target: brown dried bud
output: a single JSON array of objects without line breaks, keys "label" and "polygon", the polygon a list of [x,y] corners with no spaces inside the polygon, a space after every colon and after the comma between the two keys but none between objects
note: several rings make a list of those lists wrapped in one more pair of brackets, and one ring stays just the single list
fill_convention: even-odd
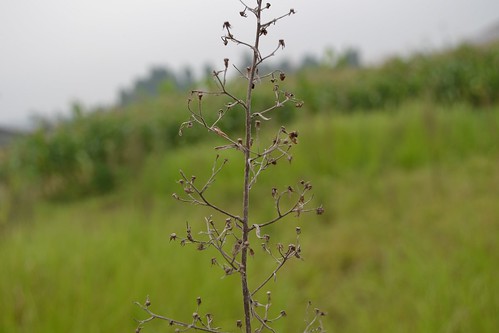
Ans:
[{"label": "brown dried bud", "polygon": [[217,265],[217,259],[214,257],[212,257],[211,259],[211,263],[212,267],[213,265]]},{"label": "brown dried bud", "polygon": [[281,72],[279,76],[279,79],[282,81],[284,81],[286,77],[286,74],[283,72]]},{"label": "brown dried bud", "polygon": [[267,35],[268,33],[267,29],[265,28],[261,28],[260,33],[260,35]]},{"label": "brown dried bud", "polygon": [[243,139],[242,138],[238,138],[237,140],[238,144],[242,145],[243,143]]},{"label": "brown dried bud", "polygon": [[228,44],[228,39],[225,37],[221,37],[222,40],[225,46]]},{"label": "brown dried bud", "polygon": [[172,196],[174,199],[179,200],[180,199],[178,195],[175,193],[173,193]]},{"label": "brown dried bud", "polygon": [[301,102],[296,102],[295,105],[295,107],[299,108],[303,107],[304,103],[303,101],[299,101]]},{"label": "brown dried bud", "polygon": [[227,21],[226,20],[223,24],[223,29],[229,29],[231,28],[231,24]]},{"label": "brown dried bud", "polygon": [[198,306],[200,306],[202,302],[202,301],[201,297],[197,297],[196,302]]},{"label": "brown dried bud", "polygon": [[240,16],[245,17],[247,17],[247,15],[245,11],[246,10],[239,12]]},{"label": "brown dried bud", "polygon": [[288,136],[292,143],[297,144],[298,131],[297,133],[297,131],[294,131],[290,132]]},{"label": "brown dried bud", "polygon": [[285,47],[285,43],[283,39],[280,39],[279,41],[279,45],[283,50]]},{"label": "brown dried bud", "polygon": [[135,331],[135,333],[140,333],[141,329],[141,327],[137,327]]},{"label": "brown dried bud", "polygon": [[242,321],[241,320],[237,320],[236,323],[236,325],[238,328],[242,328]]},{"label": "brown dried bud", "polygon": [[260,128],[261,122],[260,120],[256,120],[255,122],[255,126],[258,130]]},{"label": "brown dried bud", "polygon": [[252,256],[253,258],[254,254],[254,250],[251,248],[249,248],[249,252],[250,256]]},{"label": "brown dried bud", "polygon": [[203,96],[203,93],[202,92],[198,92],[198,99],[201,100]]},{"label": "brown dried bud", "polygon": [[145,306],[148,307],[152,304],[151,303],[149,299],[149,296],[146,297]]},{"label": "brown dried bud", "polygon": [[278,191],[275,187],[273,188],[272,189],[272,197],[276,198],[275,197],[277,196],[278,192]]},{"label": "brown dried bud", "polygon": [[322,215],[324,212],[324,208],[321,206],[316,209],[316,214],[318,215]]},{"label": "brown dried bud", "polygon": [[266,7],[268,10],[271,6],[271,4],[270,3],[266,3]]},{"label": "brown dried bud", "polygon": [[299,235],[301,234],[301,227],[297,227],[295,228],[297,235]]},{"label": "brown dried bud", "polygon": [[224,58],[224,65],[227,70],[229,63],[229,59],[228,58]]},{"label": "brown dried bud", "polygon": [[172,233],[170,236],[169,240],[170,239],[171,242],[173,240],[174,242],[177,238],[177,237],[176,233]]},{"label": "brown dried bud", "polygon": [[193,319],[195,319],[195,320],[199,319],[199,314],[196,312],[195,311],[192,315]]},{"label": "brown dried bud", "polygon": [[291,14],[295,14],[296,13],[294,9],[292,7],[289,12],[290,16]]},{"label": "brown dried bud", "polygon": [[281,316],[283,317],[287,316],[287,314],[285,310],[281,310],[280,313]]}]

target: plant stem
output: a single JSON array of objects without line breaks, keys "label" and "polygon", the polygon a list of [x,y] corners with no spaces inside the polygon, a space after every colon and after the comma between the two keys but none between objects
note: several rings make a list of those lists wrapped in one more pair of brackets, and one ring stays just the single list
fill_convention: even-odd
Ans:
[{"label": "plant stem", "polygon": [[258,5],[255,13],[257,20],[255,39],[253,47],[253,58],[249,75],[246,98],[245,117],[245,150],[244,154],[245,160],[244,179],[243,202],[243,246],[241,256],[241,261],[242,267],[241,278],[244,307],[245,325],[246,333],[251,333],[251,293],[248,286],[247,273],[248,269],[247,264],[248,244],[250,228],[249,227],[249,210],[250,188],[251,154],[250,156],[252,133],[251,117],[252,105],[252,91],[254,87],[254,81],[259,54],[258,52],[261,26],[261,14],[262,0],[257,0]]}]

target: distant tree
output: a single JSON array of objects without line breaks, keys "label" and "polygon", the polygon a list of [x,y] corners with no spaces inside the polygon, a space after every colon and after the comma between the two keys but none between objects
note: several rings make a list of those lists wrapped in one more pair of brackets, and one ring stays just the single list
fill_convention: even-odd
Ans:
[{"label": "distant tree", "polygon": [[361,66],[361,61],[360,52],[356,49],[352,48],[348,48],[344,53],[340,55],[336,61],[336,63],[335,67],[340,68],[350,67],[351,68],[357,68]]},{"label": "distant tree", "polygon": [[317,58],[317,57],[311,54],[308,54],[304,56],[301,61],[300,68],[310,68],[317,67],[320,65],[320,61]]},{"label": "distant tree", "polygon": [[194,77],[190,68],[186,67],[181,74],[177,74],[173,71],[167,68],[156,66],[151,68],[147,76],[143,78],[138,78],[133,85],[133,88],[129,89],[121,89],[119,93],[119,104],[123,106],[142,99],[156,96],[163,92],[168,92],[174,90],[184,89],[189,86],[194,82]]}]

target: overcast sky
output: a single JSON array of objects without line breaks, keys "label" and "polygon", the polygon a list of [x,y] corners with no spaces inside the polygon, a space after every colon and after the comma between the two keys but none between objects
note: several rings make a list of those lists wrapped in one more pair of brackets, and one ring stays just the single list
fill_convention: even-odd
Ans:
[{"label": "overcast sky", "polygon": [[[77,100],[88,106],[111,104],[116,101],[118,89],[129,86],[139,76],[145,75],[152,65],[160,65],[180,70],[187,65],[199,71],[206,63],[221,64],[224,57],[239,60],[244,49],[236,46],[224,47],[221,40],[223,22],[228,19],[234,27],[234,33],[242,38],[252,36],[250,16],[243,20],[238,13],[243,6],[236,0],[0,0],[0,125],[23,124],[33,112],[51,116],[68,109],[71,102]],[[285,38],[286,48],[275,60],[286,58],[298,60],[305,54],[313,54],[320,58],[328,47],[340,51],[348,47],[358,48],[364,61],[378,61],[389,55],[404,54],[414,50],[432,50],[455,44],[464,38],[474,36],[499,20],[499,0],[268,0],[272,3],[269,19],[295,8],[297,14],[276,25],[266,38],[268,49],[275,46],[278,39]]]}]

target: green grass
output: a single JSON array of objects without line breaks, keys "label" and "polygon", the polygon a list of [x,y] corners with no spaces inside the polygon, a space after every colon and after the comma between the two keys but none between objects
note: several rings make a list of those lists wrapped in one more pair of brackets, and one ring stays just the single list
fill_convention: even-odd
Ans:
[{"label": "green grass", "polygon": [[[398,112],[323,116],[298,120],[290,129],[297,129],[300,134],[292,165],[284,163],[261,178],[255,190],[253,219],[257,221],[271,214],[268,201],[270,187],[287,185],[302,179],[313,181],[316,204],[322,202],[326,209],[325,215],[291,218],[270,230],[272,240],[287,243],[295,242],[294,227],[298,225],[304,230],[301,239],[304,260],[290,263],[271,285],[275,314],[285,307],[290,316],[276,326],[285,332],[302,332],[307,300],[329,313],[325,320],[328,332],[493,332],[498,328],[499,294],[499,246],[497,240],[499,229],[499,114],[498,109],[474,111],[461,107],[448,109],[410,103]],[[132,303],[150,297],[155,311],[189,321],[195,308],[195,298],[201,296],[204,310],[215,314],[217,323],[231,330],[239,314],[239,283],[236,277],[221,278],[224,273],[210,266],[211,251],[200,252],[169,241],[170,233],[184,234],[186,220],[198,231],[207,210],[178,203],[171,198],[171,193],[181,191],[176,182],[179,167],[202,180],[210,170],[215,154],[206,143],[149,157],[134,178],[120,184],[119,191],[103,196],[67,203],[40,201],[24,218],[0,228],[0,332],[133,332],[135,325],[133,318],[145,317]],[[242,187],[238,174],[239,162],[229,153],[230,163],[207,195],[237,212]],[[261,278],[272,263],[265,261],[257,243],[256,257],[250,261],[252,273]],[[168,324],[146,326],[145,331],[168,331]]]}]

